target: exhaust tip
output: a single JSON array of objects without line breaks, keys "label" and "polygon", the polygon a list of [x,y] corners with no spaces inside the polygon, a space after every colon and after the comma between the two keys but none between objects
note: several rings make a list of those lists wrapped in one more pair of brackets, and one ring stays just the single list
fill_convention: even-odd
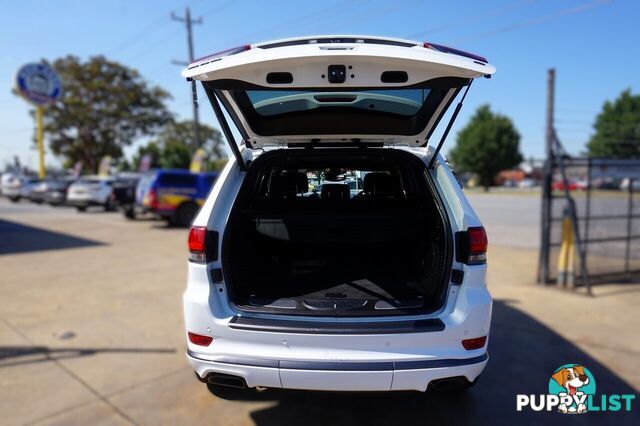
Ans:
[{"label": "exhaust tip", "polygon": [[206,382],[212,385],[224,386],[229,387],[238,388],[242,389],[247,388],[247,385],[245,379],[241,377],[220,373],[212,373],[206,376]]},{"label": "exhaust tip", "polygon": [[444,378],[434,380],[429,383],[429,389],[437,391],[468,387],[472,384],[466,377],[462,376],[456,376],[452,377]]}]

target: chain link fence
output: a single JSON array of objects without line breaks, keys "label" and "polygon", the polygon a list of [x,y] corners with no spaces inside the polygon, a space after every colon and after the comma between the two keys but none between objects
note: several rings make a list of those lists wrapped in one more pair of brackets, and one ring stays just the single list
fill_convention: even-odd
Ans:
[{"label": "chain link fence", "polygon": [[[563,242],[562,227],[563,221],[567,215],[569,201],[567,192],[573,201],[578,224],[578,231],[584,254],[587,277],[590,282],[598,282],[634,278],[640,278],[640,160],[562,157],[555,160],[550,169],[552,179],[549,193],[550,215],[543,219],[543,231],[548,233],[548,243],[541,246],[541,256],[548,256],[547,270],[541,272],[542,282],[553,283],[558,280],[558,260]],[[581,268],[574,268],[576,276],[575,282],[578,286],[585,281],[581,276]],[[562,178],[560,160],[564,169],[566,180]],[[575,256],[575,262],[579,262],[581,257]]]}]

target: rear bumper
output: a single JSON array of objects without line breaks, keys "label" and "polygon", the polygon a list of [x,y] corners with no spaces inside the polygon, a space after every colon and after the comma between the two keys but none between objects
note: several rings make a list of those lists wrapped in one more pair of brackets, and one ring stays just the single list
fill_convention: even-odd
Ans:
[{"label": "rear bumper", "polygon": [[105,203],[98,200],[88,199],[67,199],[66,204],[70,206],[77,207],[101,206]]},{"label": "rear bumper", "polygon": [[469,381],[474,381],[484,369],[488,361],[487,353],[475,357],[458,359],[423,359],[407,361],[339,362],[282,360],[242,357],[201,355],[188,349],[187,358],[199,377],[204,378],[213,373],[219,373],[242,377],[249,387],[265,387],[310,390],[341,391],[377,391],[408,390],[425,391],[430,383],[435,380],[463,376]]}]

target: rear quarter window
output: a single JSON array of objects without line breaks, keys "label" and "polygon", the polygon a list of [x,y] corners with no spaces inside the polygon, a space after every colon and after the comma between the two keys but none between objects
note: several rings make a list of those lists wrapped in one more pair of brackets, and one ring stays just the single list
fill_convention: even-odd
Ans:
[{"label": "rear quarter window", "polygon": [[459,185],[448,166],[441,164],[440,163],[435,172],[437,186],[449,208],[449,210],[458,229],[462,229],[464,218],[464,210],[458,195],[458,191]]}]

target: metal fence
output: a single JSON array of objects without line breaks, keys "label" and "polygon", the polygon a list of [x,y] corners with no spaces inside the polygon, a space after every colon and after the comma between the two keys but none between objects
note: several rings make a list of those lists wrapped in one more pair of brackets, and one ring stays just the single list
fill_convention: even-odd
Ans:
[{"label": "metal fence", "polygon": [[557,283],[565,271],[562,262],[564,240],[566,246],[566,234],[563,240],[563,222],[565,223],[564,232],[567,233],[566,220],[574,221],[576,255],[570,260],[576,264],[570,271],[576,278],[571,282],[578,286],[585,284],[590,291],[590,283],[633,278],[640,278],[640,160],[589,158],[571,158],[562,154],[555,155],[548,164],[549,177],[546,181],[549,191],[543,191],[543,207],[548,202],[548,207],[543,211],[541,257],[538,279],[541,283]]}]

